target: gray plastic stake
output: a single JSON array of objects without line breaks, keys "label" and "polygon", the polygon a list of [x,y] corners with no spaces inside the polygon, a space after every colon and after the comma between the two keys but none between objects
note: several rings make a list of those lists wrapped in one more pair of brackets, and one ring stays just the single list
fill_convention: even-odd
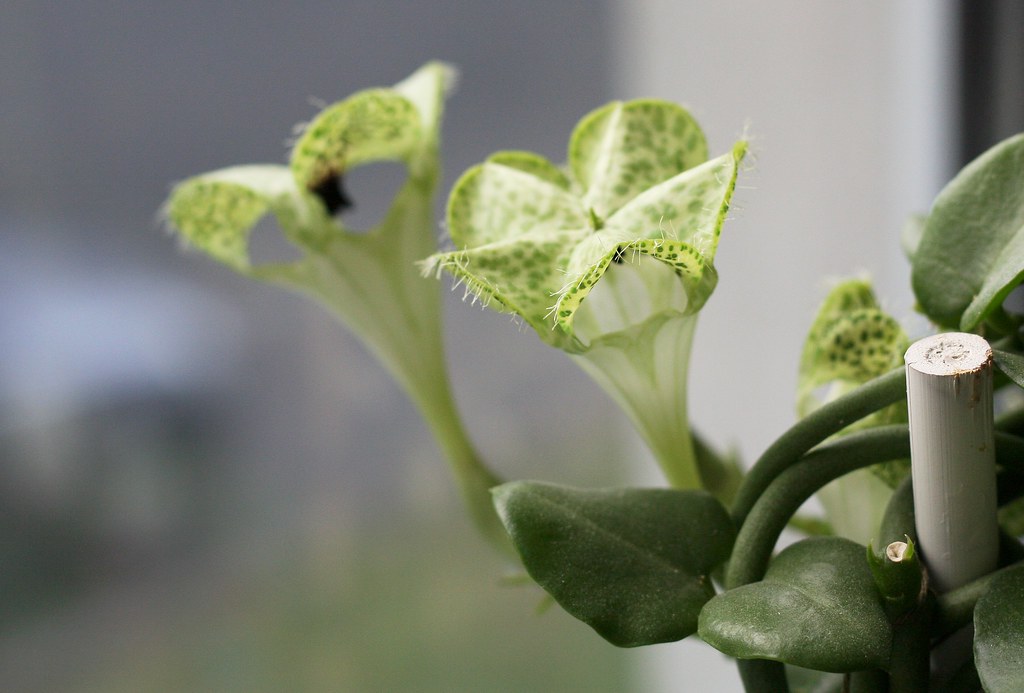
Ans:
[{"label": "gray plastic stake", "polygon": [[988,573],[997,566],[998,536],[993,428],[992,381],[993,372],[991,347],[982,337],[965,333],[947,333],[926,338],[914,343],[906,353],[908,400],[911,442],[912,472],[916,525],[922,557],[927,568],[932,589],[940,593],[956,588]]}]

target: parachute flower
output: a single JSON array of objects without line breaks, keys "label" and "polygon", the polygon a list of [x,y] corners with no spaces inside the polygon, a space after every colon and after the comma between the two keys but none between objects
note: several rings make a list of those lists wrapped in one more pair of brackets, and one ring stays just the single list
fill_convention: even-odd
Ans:
[{"label": "parachute flower", "polygon": [[[422,278],[415,263],[434,248],[434,196],[440,176],[439,133],[444,97],[452,77],[451,69],[440,63],[429,63],[394,87],[365,90],[325,109],[307,126],[295,144],[288,165],[255,165],[226,168],[189,179],[175,187],[165,207],[165,216],[187,242],[245,276],[286,286],[321,302],[361,337],[416,403],[447,456],[471,512],[485,533],[506,548],[509,542],[491,506],[489,488],[498,482],[479,461],[456,413],[449,388],[442,344],[440,298]],[[355,167],[378,161],[398,161],[405,165],[407,176],[379,225],[364,233],[355,233],[334,215],[350,203],[341,185],[344,174]],[[273,214],[285,238],[303,254],[294,262],[253,265],[248,252],[249,232],[267,213]]]},{"label": "parachute flower", "polygon": [[572,133],[564,170],[536,154],[517,151],[497,153],[464,174],[450,195],[446,224],[455,250],[430,256],[424,263],[425,273],[449,272],[476,299],[497,310],[516,314],[546,342],[567,352],[619,402],[651,448],[671,483],[680,487],[697,487],[701,481],[689,428],[686,406],[686,385],[690,346],[697,315],[718,282],[713,260],[747,144],[741,141],[725,154],[708,161],[706,140],[696,121],[680,106],[655,99],[611,103],[587,115]]}]

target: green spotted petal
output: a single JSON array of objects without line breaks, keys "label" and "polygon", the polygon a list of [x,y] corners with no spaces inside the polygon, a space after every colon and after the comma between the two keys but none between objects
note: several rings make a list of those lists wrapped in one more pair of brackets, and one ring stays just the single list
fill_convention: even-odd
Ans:
[{"label": "green spotted petal", "polygon": [[[647,271],[641,283],[652,294],[641,301],[646,308],[626,317],[620,309],[611,321],[592,315],[587,323],[635,325],[659,310],[693,314],[705,303],[718,280],[712,262],[747,144],[739,141],[729,153],[708,162],[704,137],[688,112],[672,103],[650,100],[608,104],[585,117],[571,138],[569,175],[539,155],[517,151],[499,153],[466,172],[453,189],[447,209],[447,230],[457,250],[428,258],[423,264],[426,273],[446,269],[467,286],[470,294],[499,309],[520,314],[547,341],[578,351],[584,343],[573,331],[573,316],[612,263],[625,264],[625,258],[651,257],[673,270],[656,276]],[[536,253],[545,238],[562,246],[556,253]],[[527,260],[541,262],[544,258],[557,264],[542,268],[524,264]],[[550,335],[552,326],[569,336],[568,340]],[[506,243],[530,235],[527,243]]]},{"label": "green spotted petal", "polygon": [[903,363],[903,355],[909,345],[909,340],[897,321],[880,308],[869,284],[862,280],[850,280],[837,285],[830,293],[822,305],[806,339],[801,359],[799,382],[800,415],[805,416],[818,405],[813,399],[814,389],[838,381],[859,385],[885,373]]},{"label": "green spotted petal", "polygon": [[571,183],[565,172],[545,158],[532,152],[515,150],[498,152],[488,157],[488,161],[519,170],[546,181],[566,191],[570,190]]},{"label": "green spotted petal", "polygon": [[651,306],[646,313],[659,308],[676,311],[683,315],[697,312],[712,292],[717,282],[717,274],[714,269],[695,248],[684,243],[659,240],[642,240],[617,245],[576,280],[561,289],[554,309],[559,327],[568,332],[572,332],[574,316],[581,305],[613,263],[635,264],[640,256],[649,256],[671,267],[676,275],[670,279],[681,281],[688,300],[670,305]]},{"label": "green spotted petal", "polygon": [[421,147],[428,148],[437,144],[438,133],[445,97],[453,88],[457,75],[456,69],[450,65],[437,61],[433,61],[424,65],[408,77],[392,87],[393,91],[408,99],[418,111],[423,137]]},{"label": "green spotted petal", "polygon": [[424,274],[448,272],[465,286],[468,294],[497,310],[517,314],[533,327],[544,341],[564,349],[572,340],[556,328],[551,316],[555,295],[565,282],[564,271],[570,249],[586,231],[566,231],[558,233],[549,232],[526,234],[507,241],[502,241],[466,250],[434,255],[424,263]]},{"label": "green spotted petal", "polygon": [[844,280],[831,288],[820,306],[806,337],[801,358],[800,373],[801,379],[813,376],[815,370],[814,366],[824,339],[824,334],[835,321],[850,311],[865,309],[878,309],[878,303],[870,283],[861,279]]},{"label": "green spotted petal", "polygon": [[815,377],[824,380],[842,379],[863,382],[882,374],[898,365],[893,356],[901,350],[905,340],[902,329],[892,317],[877,309],[868,308],[851,311],[826,327],[822,334],[822,343],[816,352],[813,365]]},{"label": "green spotted petal", "polygon": [[561,328],[571,333],[574,314],[614,261],[624,262],[637,255],[650,256],[670,266],[684,286],[688,299],[683,305],[667,305],[663,307],[686,314],[694,313],[702,307],[717,284],[717,275],[712,264],[721,228],[729,208],[740,163],[747,149],[742,141],[729,153],[672,178],[642,193],[611,217],[603,229],[590,235],[574,251],[567,270],[571,279],[560,291],[555,314]]},{"label": "green spotted petal", "polygon": [[682,241],[697,249],[709,262],[714,259],[721,230],[728,212],[735,187],[740,165],[746,153],[746,141],[736,143],[732,151],[676,176],[641,193],[607,220],[606,229],[634,238],[649,238]]},{"label": "green spotted petal", "polygon": [[[862,279],[844,281],[834,287],[823,302],[805,342],[800,364],[797,411],[802,418],[823,404],[901,365],[910,341],[897,321],[880,308],[870,284]],[[868,542],[875,538],[879,523],[893,488],[909,473],[909,460],[897,460],[854,472],[821,489],[817,495],[835,532],[857,541]],[[884,408],[847,427],[841,434],[885,424],[906,422],[907,418],[905,402]]]},{"label": "green spotted petal", "polygon": [[519,153],[504,153],[470,169],[460,178],[450,196],[446,215],[449,234],[457,249],[469,249],[513,238],[538,230],[558,231],[582,229],[586,223],[578,199],[551,179],[557,169],[534,154],[531,159]]},{"label": "green spotted petal", "polygon": [[227,168],[188,179],[175,187],[164,207],[164,215],[189,243],[235,269],[244,272],[250,268],[248,245],[249,234],[260,218],[274,207],[284,218],[292,222],[297,215],[311,213],[310,209],[303,209],[290,172],[286,167],[271,165],[254,165]]},{"label": "green spotted petal", "polygon": [[390,89],[371,89],[359,93],[322,111],[305,129],[292,151],[290,165],[297,183],[311,190],[352,167],[369,161],[386,160],[408,160],[415,152],[422,139],[420,112],[410,100]]},{"label": "green spotted petal", "polygon": [[707,160],[707,144],[702,131],[690,114],[680,106],[669,102],[648,99],[625,102],[613,102],[591,113],[582,120],[573,132],[569,147],[569,163],[575,180],[582,186],[584,204],[601,218],[606,218],[639,193]]}]

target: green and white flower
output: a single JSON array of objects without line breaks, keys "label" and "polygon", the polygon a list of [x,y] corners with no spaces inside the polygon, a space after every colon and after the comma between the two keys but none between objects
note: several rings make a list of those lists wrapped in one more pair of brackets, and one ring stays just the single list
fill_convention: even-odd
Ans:
[{"label": "green and white flower", "polygon": [[[439,294],[420,275],[416,262],[434,249],[434,195],[440,178],[439,133],[444,97],[453,75],[449,66],[431,62],[392,88],[368,89],[323,110],[304,130],[293,147],[289,165],[256,165],[227,168],[185,180],[174,189],[164,209],[168,220],[190,244],[242,274],[293,289],[320,301],[362,338],[418,406],[449,459],[472,514],[485,532],[505,547],[509,542],[491,506],[489,488],[499,482],[481,464],[457,416],[449,387],[443,351]],[[332,214],[346,199],[339,183],[347,170],[376,161],[399,161],[409,174],[378,227],[357,234]],[[248,252],[249,234],[258,220],[269,213],[274,215],[285,238],[303,253],[295,262],[253,265]]]},{"label": "green and white flower", "polygon": [[446,224],[455,249],[426,259],[425,273],[448,272],[465,286],[468,294],[495,309],[516,314],[548,343],[567,352],[621,404],[657,457],[670,482],[679,487],[698,487],[701,481],[690,435],[686,405],[686,386],[690,346],[697,314],[714,289],[718,276],[712,263],[747,144],[741,140],[729,153],[708,161],[705,135],[688,112],[675,104],[654,100],[610,103],[586,116],[573,131],[564,170],[536,154],[518,151],[497,153],[462,176],[449,198]]}]

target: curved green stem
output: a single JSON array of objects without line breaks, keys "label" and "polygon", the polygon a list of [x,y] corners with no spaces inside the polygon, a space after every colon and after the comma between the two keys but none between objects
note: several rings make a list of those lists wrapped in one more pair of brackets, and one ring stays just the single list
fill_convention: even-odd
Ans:
[{"label": "curved green stem", "polygon": [[978,599],[987,592],[992,581],[1001,574],[1013,568],[1019,567],[1022,563],[1016,563],[992,572],[958,588],[945,593],[937,598],[936,603],[935,615],[931,634],[933,638],[940,639],[944,638],[970,623],[972,619],[975,606]]},{"label": "curved green stem", "polygon": [[[808,453],[796,464],[784,470],[760,496],[749,513],[748,522],[743,523],[733,549],[733,558],[726,571],[725,586],[730,589],[759,580],[763,577],[774,546],[790,518],[805,501],[825,484],[853,470],[879,462],[906,457],[909,453],[909,429],[905,424],[877,428],[855,433]],[[738,665],[746,690],[750,693],[777,693],[789,691],[782,663],[765,660],[740,660]]]},{"label": "curved green stem", "polygon": [[918,607],[904,618],[893,623],[893,636],[889,673],[889,693],[927,693],[929,688],[930,670],[930,646],[929,629],[933,608],[933,600],[927,596]]},{"label": "curved green stem", "polygon": [[742,526],[755,504],[773,481],[781,474],[800,460],[801,456],[813,447],[852,423],[875,411],[898,401],[906,396],[905,370],[902,366],[819,408],[793,426],[767,449],[747,474],[737,494],[732,511],[734,521],[738,527]]},{"label": "curved green stem", "polygon": [[874,669],[855,672],[852,672],[846,675],[846,681],[842,690],[846,693],[889,693],[888,688],[889,678],[886,672],[880,669]]},{"label": "curved green stem", "polygon": [[[780,534],[790,519],[807,499],[823,486],[846,473],[877,463],[909,457],[909,428],[905,425],[880,427],[852,434],[835,442],[811,450],[816,445],[855,421],[905,396],[905,370],[901,367],[816,410],[795,425],[767,449],[745,478],[733,506],[733,518],[740,528],[725,578],[726,589],[730,589],[762,579]],[[899,665],[891,680],[894,690],[926,690],[927,682],[922,662],[927,660],[928,645],[927,632],[922,636],[920,623],[913,623],[904,634],[905,638],[893,652],[907,666]],[[783,664],[762,660],[738,661],[746,691],[788,691]],[[895,491],[882,525],[882,535],[887,538],[895,532],[913,535],[913,514],[912,491],[909,479]],[[997,457],[1004,466],[1020,469],[1024,464],[1024,439],[996,434]],[[930,622],[930,614],[921,614],[922,622]]]},{"label": "curved green stem", "polygon": [[415,263],[432,250],[433,200],[435,177],[429,173],[422,178],[410,178],[396,196],[384,223],[363,236],[336,234],[326,246],[298,263],[260,267],[255,276],[290,288],[318,300],[356,333],[413,401],[444,453],[471,518],[487,540],[506,554],[515,555],[509,539],[493,507],[489,489],[502,482],[486,467],[471,443],[460,418],[449,384],[441,324],[442,318],[440,294],[430,281],[422,277]]},{"label": "curved green stem", "polygon": [[785,693],[790,691],[784,665],[778,662],[765,660],[742,660],[737,660],[737,665],[746,693]]},{"label": "curved green stem", "polygon": [[879,546],[883,547],[894,541],[902,541],[907,535],[913,542],[917,543],[916,527],[913,500],[912,478],[908,475],[894,490],[882,518],[878,533],[879,539]]},{"label": "curved green stem", "polygon": [[[902,424],[874,428],[858,432],[812,450],[778,476],[758,499],[738,533],[726,578],[727,590],[762,578],[777,540],[790,518],[804,502],[822,486],[851,471],[880,462],[907,457],[909,453],[909,427]],[[905,534],[908,520],[912,513],[912,493],[909,482],[905,482],[894,494],[895,498],[883,521],[883,537],[895,530]],[[998,462],[1017,464],[1016,456],[1022,452],[1023,441],[1012,436],[996,435],[996,453]]]},{"label": "curved green stem", "polygon": [[494,508],[490,490],[501,483],[500,479],[489,470],[479,456],[470,440],[454,403],[448,384],[446,380],[429,388],[420,388],[410,394],[448,461],[464,504],[478,530],[495,547],[510,556],[517,556],[509,538]]},{"label": "curved green stem", "polygon": [[774,479],[757,500],[738,534],[726,575],[726,588],[730,589],[759,580],[763,577],[776,542],[791,517],[806,500],[824,485],[852,471],[872,464],[908,457],[910,445],[908,425],[890,425],[854,433],[809,452],[797,463],[788,467]]}]

